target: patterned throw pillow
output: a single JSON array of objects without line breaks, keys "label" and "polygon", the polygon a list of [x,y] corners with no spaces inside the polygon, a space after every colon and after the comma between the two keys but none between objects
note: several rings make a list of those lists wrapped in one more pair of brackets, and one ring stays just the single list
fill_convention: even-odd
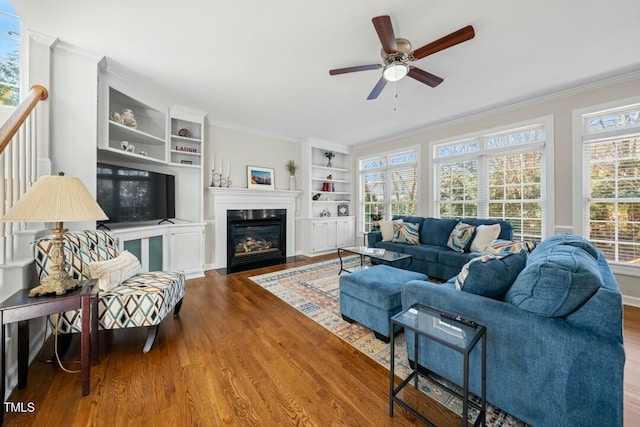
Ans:
[{"label": "patterned throw pillow", "polygon": [[394,235],[391,242],[410,244],[411,245],[419,245],[419,224],[415,223],[403,222],[393,222],[394,230]]},{"label": "patterned throw pillow", "polygon": [[482,254],[502,254],[517,253],[524,249],[528,255],[534,249],[536,245],[536,241],[515,241],[496,239],[491,241]]},{"label": "patterned throw pillow", "polygon": [[460,222],[454,227],[454,228],[449,237],[447,244],[447,246],[455,251],[462,253],[468,245],[472,238],[475,228],[474,226]]}]

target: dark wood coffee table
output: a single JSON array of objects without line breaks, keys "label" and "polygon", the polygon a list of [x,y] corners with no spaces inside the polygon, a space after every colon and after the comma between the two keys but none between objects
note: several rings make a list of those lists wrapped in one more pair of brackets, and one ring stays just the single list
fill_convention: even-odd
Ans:
[{"label": "dark wood coffee table", "polygon": [[[340,274],[344,271],[349,273],[362,270],[369,267],[365,264],[365,258],[368,257],[369,259],[381,261],[384,264],[392,266],[396,263],[403,260],[409,260],[409,264],[407,267],[411,265],[412,259],[412,255],[397,252],[383,249],[366,247],[367,246],[351,246],[347,247],[338,248],[338,254],[340,261],[340,270],[338,274]],[[358,255],[360,256],[360,265],[357,267],[348,269],[344,267],[342,256],[342,252],[345,252]]]}]

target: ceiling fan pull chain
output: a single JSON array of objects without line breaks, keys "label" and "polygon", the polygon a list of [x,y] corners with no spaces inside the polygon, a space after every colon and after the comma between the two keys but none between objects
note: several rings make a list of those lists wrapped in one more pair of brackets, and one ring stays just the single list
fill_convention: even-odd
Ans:
[{"label": "ceiling fan pull chain", "polygon": [[396,112],[397,110],[398,97],[397,88],[397,82],[398,81],[394,82],[394,106],[393,111]]}]

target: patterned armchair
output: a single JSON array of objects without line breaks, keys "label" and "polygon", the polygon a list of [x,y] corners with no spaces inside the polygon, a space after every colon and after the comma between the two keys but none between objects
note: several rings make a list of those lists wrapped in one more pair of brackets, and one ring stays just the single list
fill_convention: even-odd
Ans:
[{"label": "patterned armchair", "polygon": [[[185,276],[180,272],[159,271],[137,274],[123,282],[111,291],[99,293],[98,314],[99,329],[115,329],[137,327],[148,327],[147,339],[143,349],[144,353],[148,352],[154,344],[160,324],[170,310],[174,309],[174,316],[178,316],[185,292]],[[118,256],[118,250],[114,239],[107,232],[97,230],[67,232],[64,236],[64,251],[66,259],[67,269],[74,279],[84,280],[90,279],[89,264],[94,261],[105,261]],[[34,242],[34,253],[36,272],[39,279],[46,277],[51,267],[50,251],[52,247],[52,237],[47,237]],[[62,313],[56,325],[51,321],[52,327],[57,329],[59,334],[69,334],[81,331],[81,320],[80,309]],[[71,341],[62,339],[61,346],[62,354]]]}]

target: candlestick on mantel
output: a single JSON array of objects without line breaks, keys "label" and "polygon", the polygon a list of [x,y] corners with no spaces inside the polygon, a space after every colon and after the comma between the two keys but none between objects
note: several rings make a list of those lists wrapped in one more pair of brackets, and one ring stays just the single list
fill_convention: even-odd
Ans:
[{"label": "candlestick on mantel", "polygon": [[215,160],[215,154],[212,154],[212,159],[211,166],[212,170],[215,170],[216,169]]},{"label": "candlestick on mantel", "polygon": [[227,160],[227,171],[226,175],[229,176],[230,176],[230,160]]}]

